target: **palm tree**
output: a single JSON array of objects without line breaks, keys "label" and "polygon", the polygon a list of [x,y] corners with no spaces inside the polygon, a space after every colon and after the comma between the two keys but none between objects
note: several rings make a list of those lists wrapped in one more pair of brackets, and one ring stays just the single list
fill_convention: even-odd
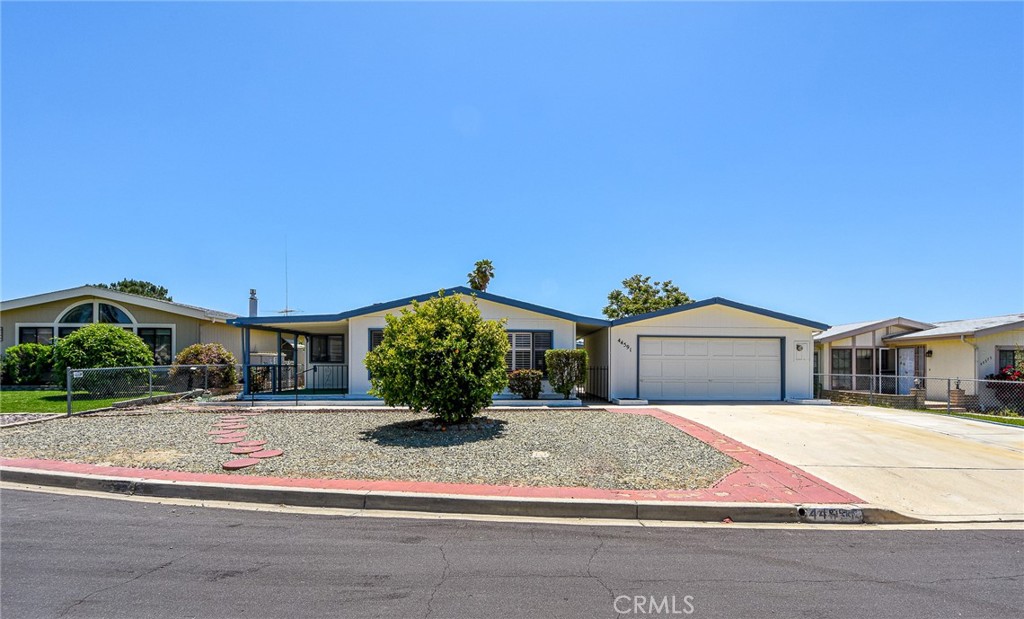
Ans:
[{"label": "palm tree", "polygon": [[486,291],[488,284],[494,276],[494,267],[490,260],[485,259],[476,262],[474,270],[467,274],[469,286],[474,290],[481,291]]}]

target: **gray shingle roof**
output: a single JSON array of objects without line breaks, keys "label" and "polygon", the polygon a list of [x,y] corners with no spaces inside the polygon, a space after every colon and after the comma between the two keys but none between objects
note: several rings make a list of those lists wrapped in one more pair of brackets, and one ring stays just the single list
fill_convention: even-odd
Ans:
[{"label": "gray shingle roof", "polygon": [[969,336],[992,330],[999,330],[1019,325],[1019,328],[1024,328],[1024,313],[1000,316],[940,322],[936,323],[934,328],[907,334],[903,334],[886,338],[889,341],[905,341],[922,340],[947,337],[956,337],[962,335]]},{"label": "gray shingle roof", "polygon": [[820,333],[813,338],[817,342],[826,342],[844,338],[892,325],[897,325],[921,329],[925,329],[935,326],[931,324],[899,317],[845,324],[834,326]]}]

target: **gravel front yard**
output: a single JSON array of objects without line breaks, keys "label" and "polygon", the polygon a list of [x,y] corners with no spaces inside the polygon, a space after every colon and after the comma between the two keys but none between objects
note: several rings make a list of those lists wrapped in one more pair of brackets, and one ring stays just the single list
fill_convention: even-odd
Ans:
[{"label": "gravel front yard", "polygon": [[[267,448],[284,449],[284,456],[263,460],[256,466],[234,473],[284,477],[400,480],[528,486],[555,486],[621,489],[705,489],[739,466],[735,460],[655,418],[600,410],[531,410],[487,410],[494,427],[466,431],[425,432],[417,428],[427,416],[395,411],[288,412],[272,411],[248,419],[247,439],[268,440]],[[3,456],[56,459],[88,463],[201,472],[222,472],[221,463],[236,457],[229,454],[231,445],[215,445],[208,433],[220,415],[240,410],[183,409],[179,407],[152,412],[95,414],[0,430],[0,452]]]}]

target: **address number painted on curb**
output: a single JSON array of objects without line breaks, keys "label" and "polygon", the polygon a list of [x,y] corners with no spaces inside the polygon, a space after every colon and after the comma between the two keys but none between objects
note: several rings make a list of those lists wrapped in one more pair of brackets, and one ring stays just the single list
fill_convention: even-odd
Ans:
[{"label": "address number painted on curb", "polygon": [[856,524],[862,524],[864,520],[863,510],[855,508],[832,508],[818,507],[816,508],[799,508],[798,513],[802,522],[817,523]]}]

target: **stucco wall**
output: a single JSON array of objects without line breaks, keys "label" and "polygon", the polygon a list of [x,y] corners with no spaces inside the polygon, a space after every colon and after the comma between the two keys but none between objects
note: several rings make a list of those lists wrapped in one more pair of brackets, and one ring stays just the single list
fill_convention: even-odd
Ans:
[{"label": "stucco wall", "polygon": [[[785,338],[785,381],[787,398],[812,398],[812,329],[807,327],[721,305],[710,305],[705,307],[675,313],[610,328],[611,361],[609,376],[610,398],[634,398],[638,396],[637,372],[639,336],[707,336]],[[797,353],[796,344],[803,344],[803,351]]]},{"label": "stucco wall", "polygon": [[[506,330],[553,330],[553,348],[575,348],[575,323],[570,321],[491,302],[479,298],[476,302],[484,319],[490,320],[507,318]],[[401,307],[389,311],[355,317],[349,320],[349,394],[364,395],[370,387],[368,375],[364,362],[369,343],[369,330],[385,327],[385,314],[400,314]],[[462,300],[470,302],[471,298],[461,295]]]}]

